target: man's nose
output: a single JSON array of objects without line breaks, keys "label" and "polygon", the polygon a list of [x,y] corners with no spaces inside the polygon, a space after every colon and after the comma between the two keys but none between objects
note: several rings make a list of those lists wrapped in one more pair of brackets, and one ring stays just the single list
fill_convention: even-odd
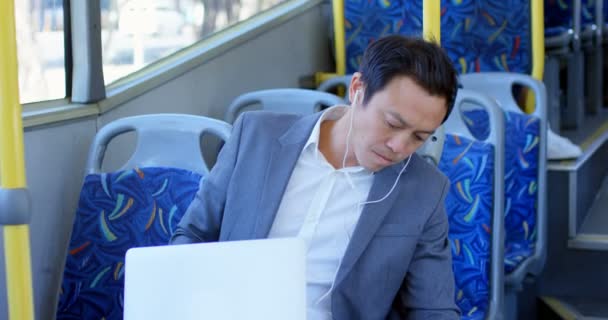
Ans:
[{"label": "man's nose", "polygon": [[394,156],[401,158],[410,154],[413,152],[414,145],[412,135],[410,134],[406,134],[402,135],[398,135],[389,140],[388,147],[392,152]]}]

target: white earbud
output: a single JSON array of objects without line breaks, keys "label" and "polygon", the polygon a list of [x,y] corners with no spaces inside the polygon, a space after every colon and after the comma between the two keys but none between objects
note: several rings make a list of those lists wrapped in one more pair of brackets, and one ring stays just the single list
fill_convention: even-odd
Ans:
[{"label": "white earbud", "polygon": [[359,99],[360,94],[361,90],[362,89],[357,89],[355,93],[354,99],[353,100],[352,105],[359,104],[362,102]]}]

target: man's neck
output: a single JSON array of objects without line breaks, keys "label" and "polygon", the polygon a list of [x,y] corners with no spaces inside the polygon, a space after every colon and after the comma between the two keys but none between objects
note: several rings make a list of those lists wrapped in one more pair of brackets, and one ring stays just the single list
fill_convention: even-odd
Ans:
[{"label": "man's neck", "polygon": [[[319,150],[325,158],[335,169],[339,169],[343,167],[344,154],[346,150],[346,143],[348,132],[350,125],[350,120],[352,110],[350,107],[347,112],[338,120],[327,120],[322,122],[320,126],[319,139]],[[346,167],[357,166],[358,164],[354,155],[354,151],[351,143],[346,161]],[[350,139],[352,142],[352,131]]]}]

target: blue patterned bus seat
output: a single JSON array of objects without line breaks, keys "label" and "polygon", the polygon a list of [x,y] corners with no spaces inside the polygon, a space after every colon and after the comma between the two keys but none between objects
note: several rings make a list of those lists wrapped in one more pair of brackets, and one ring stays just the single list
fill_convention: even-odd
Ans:
[{"label": "blue patterned bus seat", "polygon": [[[505,273],[510,273],[524,260],[534,254],[536,238],[536,225],[539,143],[540,120],[536,117],[516,112],[505,112],[505,197]],[[488,115],[485,111],[478,109],[465,112],[464,116],[465,122],[475,137],[483,139],[488,135]]]},{"label": "blue patterned bus seat", "polygon": [[596,16],[595,12],[596,10],[596,1],[604,1],[602,0],[582,0],[581,3],[581,26],[583,27],[589,25],[595,24],[595,20]]},{"label": "blue patterned bus seat", "polygon": [[353,73],[358,71],[361,59],[364,51],[368,44],[381,37],[393,34],[399,34],[413,36],[420,36],[422,31],[422,0],[377,0],[373,1],[363,0],[345,0],[345,22],[346,69],[347,74]]},{"label": "blue patterned bus seat", "polygon": [[548,37],[556,36],[566,32],[573,27],[573,4],[572,0],[544,0],[544,8],[545,16],[544,14],[545,36]]},{"label": "blue patterned bus seat", "polygon": [[451,244],[453,259],[453,270],[455,275],[456,287],[455,300],[462,313],[462,319],[483,319],[489,306],[489,280],[491,253],[491,233],[493,205],[494,147],[490,144],[470,140],[459,136],[447,134],[444,149],[439,167],[442,172],[447,175],[451,182],[450,190],[446,198],[446,209],[449,219],[449,239]]},{"label": "blue patterned bus seat", "polygon": [[[530,8],[528,0],[512,0],[507,2],[500,0],[480,0],[458,1],[441,0],[441,41],[460,73],[487,71],[501,71],[527,73],[531,72]],[[385,35],[396,34],[422,36],[422,0],[406,1],[375,1],[345,0],[345,33],[347,74],[358,71],[363,52],[369,43]]]},{"label": "blue patterned bus seat", "polygon": [[604,17],[603,21],[605,26],[608,25],[608,2],[604,0],[603,7],[603,17]]},{"label": "blue patterned bus seat", "polygon": [[133,247],[163,245],[167,244],[173,231],[198,190],[201,177],[198,173],[174,168],[136,168],[136,169],[105,174],[91,174],[86,177],[81,192],[69,247],[59,301],[57,319],[123,319],[123,310],[124,264],[126,251]]},{"label": "blue patterned bus seat", "polygon": [[476,72],[495,71],[514,72],[530,74],[532,68],[530,6],[529,0],[467,0],[463,1],[441,0],[441,40],[442,44],[455,64],[460,74]]}]

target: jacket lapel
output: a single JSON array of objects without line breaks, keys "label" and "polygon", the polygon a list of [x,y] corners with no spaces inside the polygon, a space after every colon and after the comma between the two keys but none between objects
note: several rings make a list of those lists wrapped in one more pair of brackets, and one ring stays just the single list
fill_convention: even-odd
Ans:
[{"label": "jacket lapel", "polygon": [[275,217],[284,192],[291,176],[293,170],[304,146],[308,139],[312,130],[321,114],[321,113],[303,117],[295,122],[289,130],[282,136],[278,140],[272,148],[269,162],[266,168],[265,178],[260,202],[258,204],[254,234],[254,238],[258,239],[267,237]]},{"label": "jacket lapel", "polygon": [[[350,271],[369,243],[381,225],[400,192],[400,183],[396,184],[395,188],[387,198],[380,202],[367,204],[364,207],[350,242],[348,245],[338,272],[335,285],[341,282]],[[399,172],[401,165],[395,165],[375,173],[373,184],[366,201],[373,201],[381,199],[388,193],[395,182]],[[406,174],[405,171],[402,176]]]}]

